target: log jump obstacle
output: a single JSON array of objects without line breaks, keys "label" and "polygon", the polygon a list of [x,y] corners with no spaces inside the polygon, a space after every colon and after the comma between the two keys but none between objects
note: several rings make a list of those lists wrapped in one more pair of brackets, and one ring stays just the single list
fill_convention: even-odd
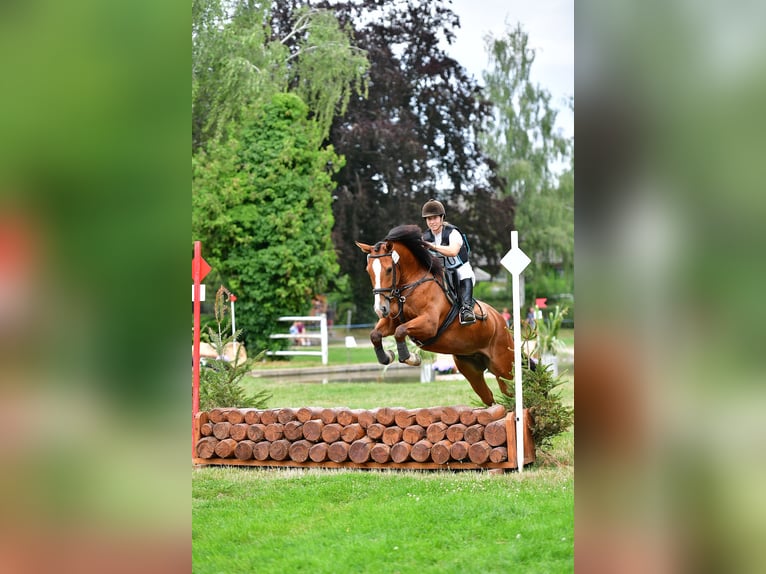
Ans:
[{"label": "log jump obstacle", "polygon": [[[435,470],[518,469],[515,414],[501,405],[483,408],[459,406],[419,408],[385,407],[370,410],[314,407],[265,409],[218,408],[198,413],[194,420],[194,446],[193,463],[197,465],[232,465],[251,466]],[[524,408],[524,466],[536,460],[529,412]]]},{"label": "log jump obstacle", "polygon": [[279,333],[271,334],[269,338],[276,339],[319,339],[321,351],[291,350],[267,351],[266,355],[296,356],[294,355],[317,356],[321,357],[323,366],[328,364],[328,334],[326,313],[315,316],[287,316],[279,317],[277,321],[302,322],[319,322],[319,332],[305,332],[297,335],[288,333]]}]

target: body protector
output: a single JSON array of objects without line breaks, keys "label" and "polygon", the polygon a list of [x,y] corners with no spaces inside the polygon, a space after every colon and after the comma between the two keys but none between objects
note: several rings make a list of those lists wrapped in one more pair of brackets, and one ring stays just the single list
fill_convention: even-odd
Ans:
[{"label": "body protector", "polygon": [[[450,244],[450,235],[456,229],[463,239],[463,243],[457,256],[453,257],[445,257],[445,267],[450,270],[455,269],[467,263],[468,263],[469,253],[467,243],[464,236],[457,227],[448,224],[444,224],[441,235],[441,240],[440,244],[445,246]],[[435,240],[433,232],[429,228],[423,235],[423,239],[432,244]]]}]

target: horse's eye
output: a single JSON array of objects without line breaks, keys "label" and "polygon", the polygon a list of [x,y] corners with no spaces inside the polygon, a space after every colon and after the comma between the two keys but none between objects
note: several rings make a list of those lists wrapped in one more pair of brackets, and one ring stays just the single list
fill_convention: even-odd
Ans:
[{"label": "horse's eye", "polygon": [[393,268],[388,268],[386,271],[386,272],[389,276],[392,272]]}]

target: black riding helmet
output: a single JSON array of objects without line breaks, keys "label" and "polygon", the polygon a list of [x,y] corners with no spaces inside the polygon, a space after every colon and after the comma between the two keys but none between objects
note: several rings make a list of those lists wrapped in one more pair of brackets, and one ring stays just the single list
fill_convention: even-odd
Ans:
[{"label": "black riding helmet", "polygon": [[431,199],[424,204],[422,210],[422,217],[425,218],[431,216],[445,216],[445,210],[443,204],[438,201]]}]

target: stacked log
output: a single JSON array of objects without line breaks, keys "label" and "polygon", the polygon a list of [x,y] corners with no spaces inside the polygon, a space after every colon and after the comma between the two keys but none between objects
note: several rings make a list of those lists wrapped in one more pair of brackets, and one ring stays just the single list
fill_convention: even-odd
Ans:
[{"label": "stacked log", "polygon": [[[456,406],[409,409],[401,407],[385,407],[372,410],[315,407],[268,409],[264,410],[221,408],[199,414],[196,423],[195,461],[204,464],[220,459],[246,464],[275,462],[355,464],[359,465],[384,464],[431,465],[456,465],[470,463],[474,465],[501,464],[515,466],[515,424],[512,416],[501,404],[485,408]],[[531,431],[525,434],[525,462],[534,461],[534,446],[531,442]],[[528,413],[524,412],[526,425],[530,424]]]}]

